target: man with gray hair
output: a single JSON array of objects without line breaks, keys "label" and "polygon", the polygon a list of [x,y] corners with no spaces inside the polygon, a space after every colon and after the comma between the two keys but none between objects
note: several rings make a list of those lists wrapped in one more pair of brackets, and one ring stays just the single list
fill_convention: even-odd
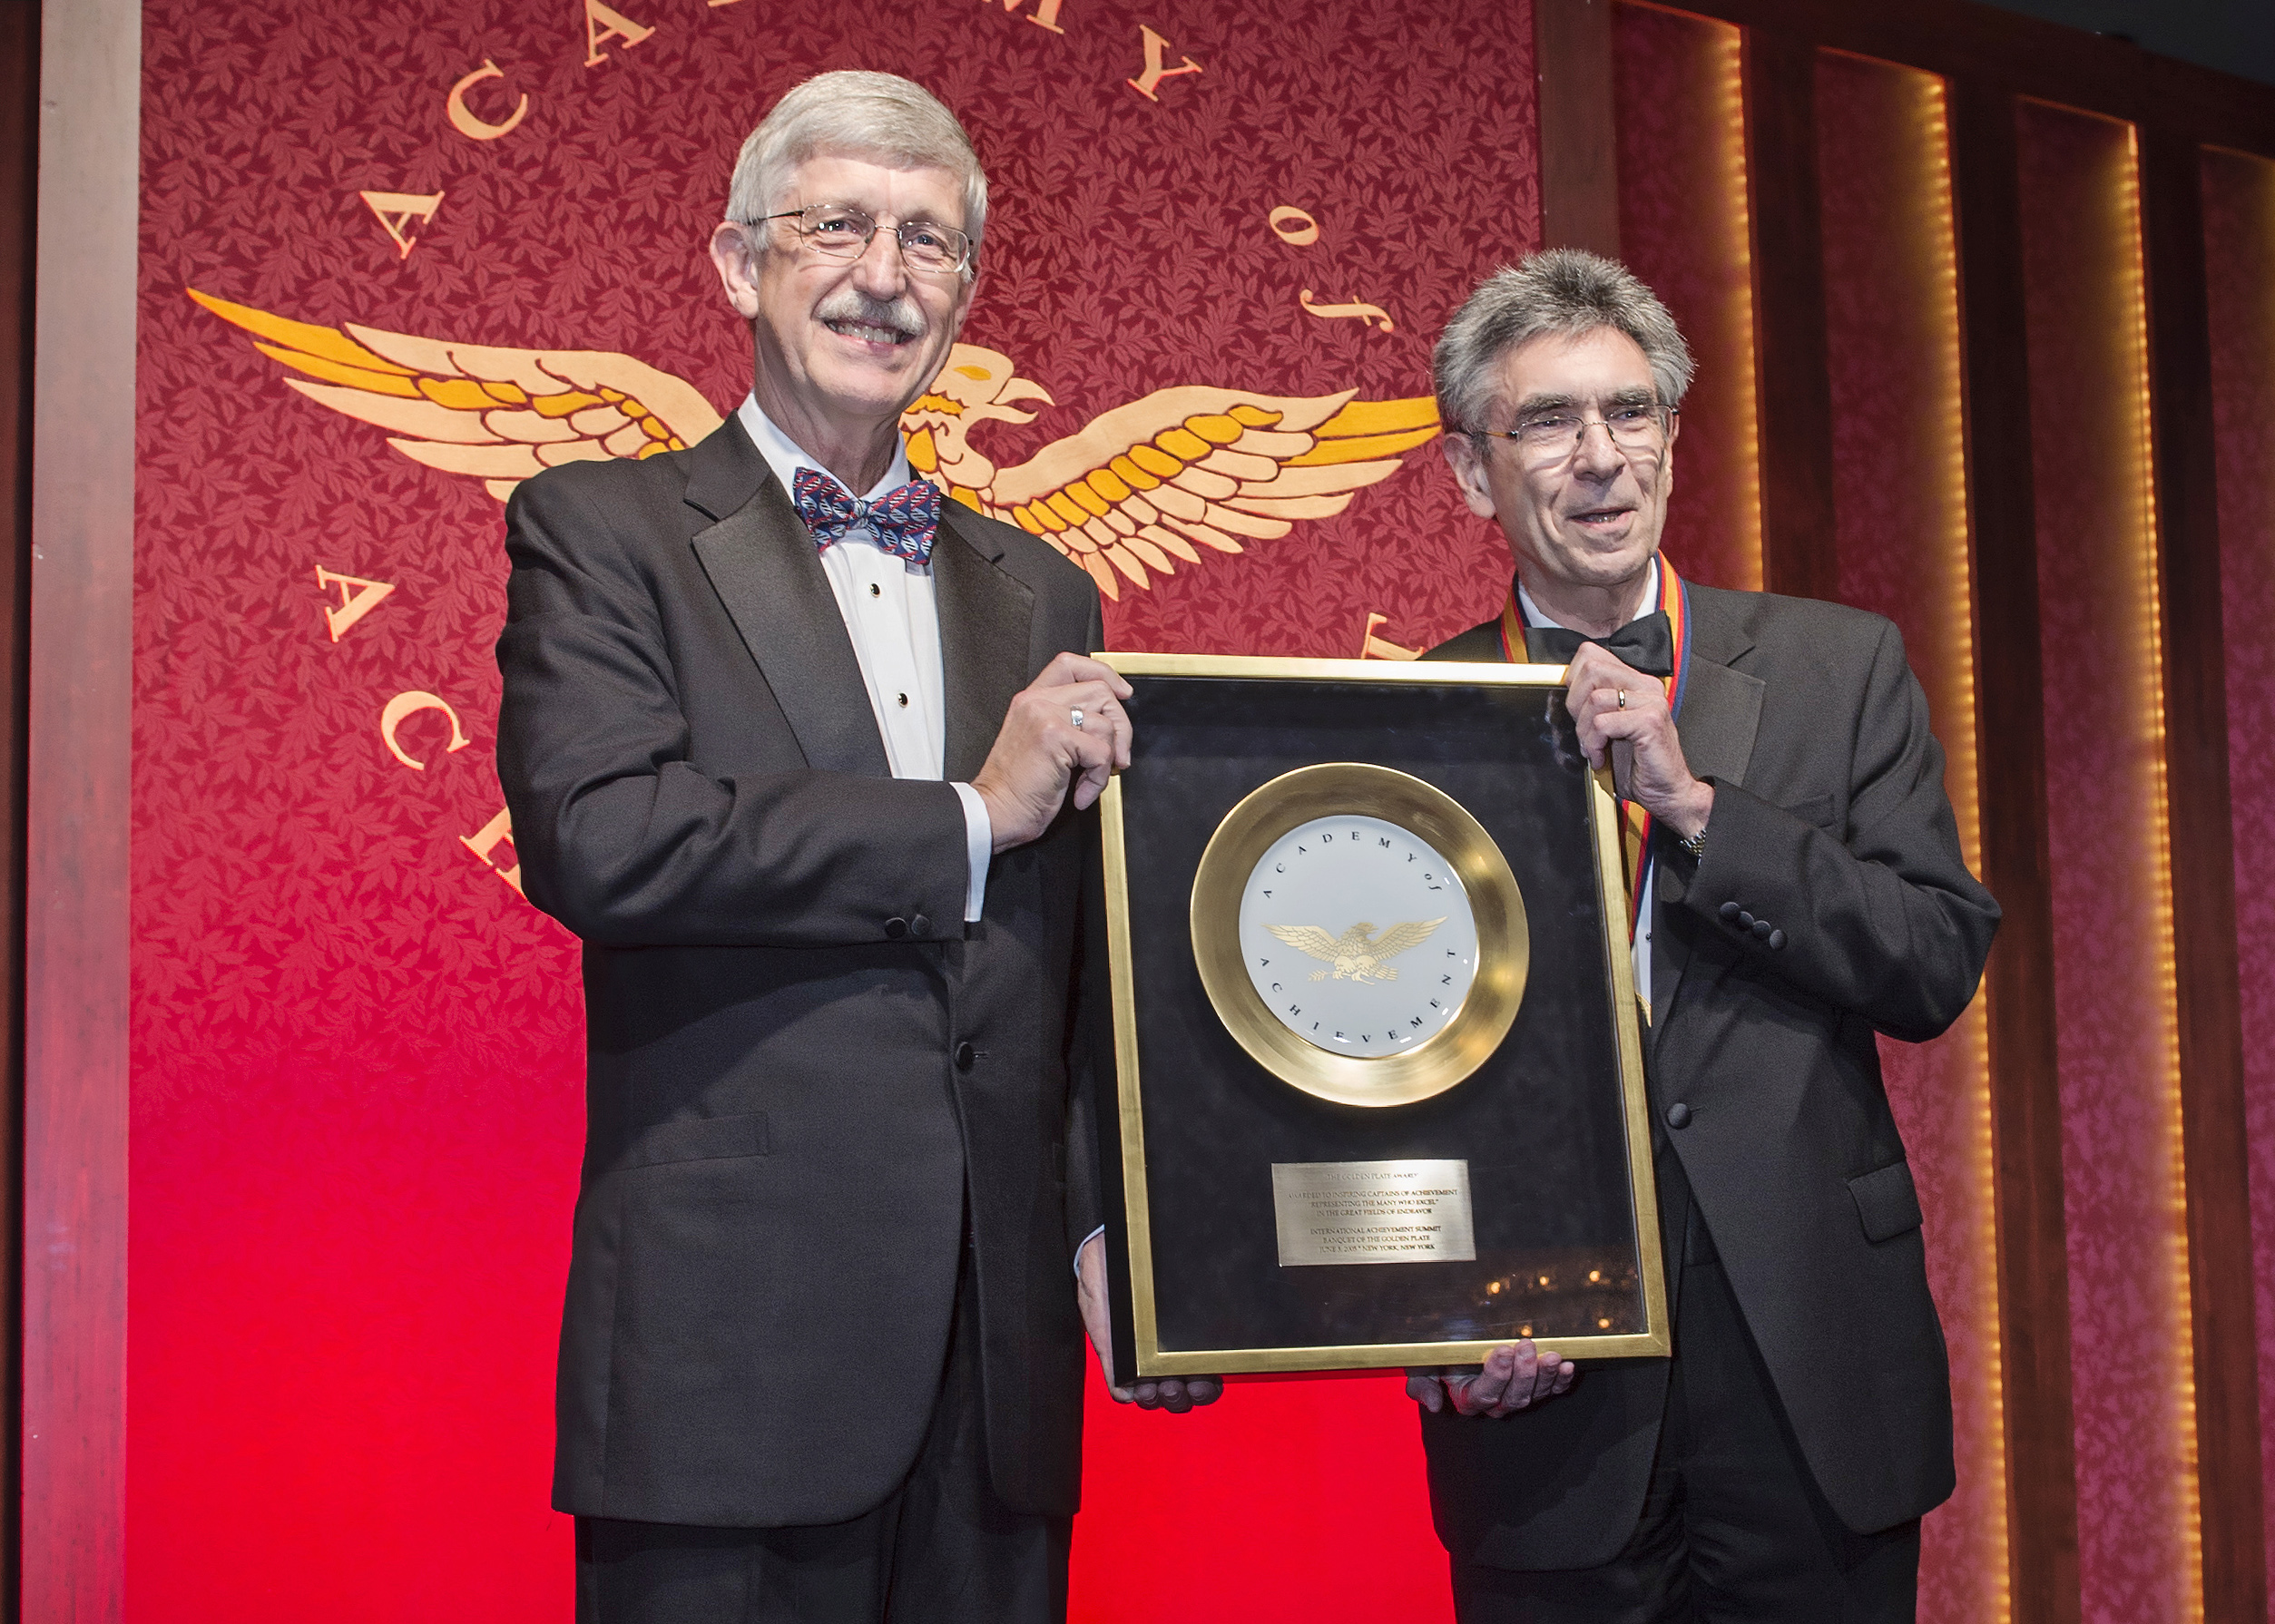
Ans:
[{"label": "man with gray hair", "polygon": [[1500,614],[1431,651],[1431,658],[1565,665],[1565,702],[1580,748],[1613,768],[1623,802],[1662,1235],[1675,1327],[1672,1360],[1611,1362],[1588,1372],[1525,1341],[1496,1349],[1475,1375],[1417,1375],[1437,1526],[1450,1552],[1458,1618],[1484,1621],[1896,1620],[1914,1616],[1920,1519],[1955,1483],[1946,1355],[1926,1275],[1920,1208],[1881,1081],[1876,1033],[1920,1042],[1944,1032],[1974,996],[1999,911],[1964,864],[1924,699],[1892,623],[1834,604],[1691,585],[1659,553],[1690,354],[1664,306],[1623,266],[1573,249],[1539,253],[1485,282],[1449,323],[1435,356],[1446,455],[1468,507],[1502,527],[1516,572]]},{"label": "man with gray hair", "polygon": [[[973,298],[986,210],[986,178],[956,118],[918,86],[885,73],[838,72],[789,92],[745,143],[711,249],[728,301],[753,337],[753,389],[722,428],[689,451],[549,470],[512,497],[499,761],[527,895],[584,941],[589,1121],[560,1352],[555,1506],[577,1517],[577,1616],[586,1624],[754,1624],[760,1620],[1059,1620],[1079,1471],[1084,1315],[1106,1337],[1084,1027],[1104,1002],[1094,800],[1130,750],[1126,683],[1086,655],[1103,641],[1095,586],[1043,542],[949,503],[912,474],[897,423],[943,365]],[[1215,1396],[1213,1384],[1142,1384],[1117,1396],[1180,1410]]]}]

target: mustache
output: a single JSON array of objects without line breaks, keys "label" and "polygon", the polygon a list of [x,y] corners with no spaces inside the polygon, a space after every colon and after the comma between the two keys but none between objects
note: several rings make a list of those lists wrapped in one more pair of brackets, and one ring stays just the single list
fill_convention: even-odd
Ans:
[{"label": "mustache", "polygon": [[913,297],[905,294],[889,300],[879,300],[856,289],[843,288],[829,295],[816,308],[816,318],[827,322],[838,322],[881,328],[912,339],[922,336],[927,326],[922,310]]}]

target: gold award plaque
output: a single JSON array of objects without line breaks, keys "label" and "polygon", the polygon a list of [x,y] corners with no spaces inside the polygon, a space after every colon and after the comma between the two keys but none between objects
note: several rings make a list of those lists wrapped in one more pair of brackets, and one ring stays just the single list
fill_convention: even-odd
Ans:
[{"label": "gold award plaque", "polygon": [[1522,895],[1505,856],[1481,825],[1453,798],[1416,777],[1368,764],[1329,763],[1292,771],[1260,786],[1229,812],[1207,845],[1194,878],[1190,923],[1200,977],[1220,1020],[1249,1055],[1282,1081],[1322,1100],[1366,1108],[1407,1104],[1439,1094],[1470,1076],[1503,1042],[1520,1005],[1529,968],[1529,934]]}]

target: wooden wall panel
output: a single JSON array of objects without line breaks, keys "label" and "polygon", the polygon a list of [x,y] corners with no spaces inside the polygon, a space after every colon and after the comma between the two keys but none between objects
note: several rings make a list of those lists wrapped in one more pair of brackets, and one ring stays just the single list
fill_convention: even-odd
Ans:
[{"label": "wooden wall panel", "polygon": [[1842,5],[1822,0],[1690,0],[1685,10],[1740,24],[1786,33],[1828,47],[2000,87],[2004,92],[2089,109],[2127,121],[2150,122],[2198,142],[2275,156],[2275,98],[2263,84],[2143,52],[2122,36],[2061,25],[1966,0],[1907,0],[1901,5]]},{"label": "wooden wall panel", "polygon": [[2154,475],[2164,636],[2163,690],[2167,739],[2175,976],[2191,1286],[2203,1611],[2207,1619],[2260,1619],[2267,1612],[2248,1161],[2227,729],[2197,723],[2222,714],[2226,673],[2205,249],[2198,149],[2187,139],[2149,132],[2140,142],[2141,211],[2147,278]]},{"label": "wooden wall panel", "polygon": [[2033,435],[2013,99],[1996,85],[1962,78],[1951,86],[1952,142],[1965,338],[1968,486],[1979,641],[1978,731],[1996,745],[1982,755],[1983,876],[2005,911],[1987,975],[2004,1382],[2012,1618],[2019,1624],[2075,1624],[2083,1613],[2078,1565],[2067,1256],[2056,1041],[2044,695],[2034,493],[2028,477]]},{"label": "wooden wall panel", "polygon": [[[2137,1384],[2084,1380],[2074,1384],[2081,1587],[2088,1619],[2188,1624],[2201,1609],[2196,1419],[2186,1349],[2193,1292],[2187,1240],[2166,748],[2179,719],[2164,713],[2158,572],[2162,542],[2153,499],[2146,322],[2133,130],[2123,122],[2026,101],[2017,110],[2023,246],[2042,632],[2056,1013],[2073,1345],[2103,1358],[2111,1326],[2132,1327],[2169,1355],[2152,1361]],[[2025,472],[1977,468],[1979,480]]]},{"label": "wooden wall panel", "polygon": [[42,1624],[115,1624],[123,1604],[128,828],[140,13],[133,0],[49,0],[42,64],[32,520],[34,540],[26,912],[22,1609]]},{"label": "wooden wall panel", "polygon": [[[39,15],[33,0],[9,0],[0,7],[0,1321],[5,1322],[6,1346],[0,1354],[0,1385],[12,1409],[21,1402],[22,953],[25,709],[30,553],[34,210],[35,205]],[[0,1430],[0,1619],[15,1619],[20,1480],[15,1427]]]},{"label": "wooden wall panel", "polygon": [[2253,1300],[2258,1412],[2236,1422],[2262,1472],[2260,1550],[2266,1549],[2275,1500],[2264,1475],[2275,1455],[2275,875],[2265,856],[2275,846],[2275,162],[2230,152],[2201,153],[2210,369],[2210,443],[2214,450],[2223,670],[2206,719],[2220,718],[2226,744],[2242,1073],[2241,1143],[2232,1149],[2249,1159],[2250,1245],[2232,1263],[2249,1269],[2245,1296]]},{"label": "wooden wall panel", "polygon": [[1620,255],[1616,131],[1613,64],[1613,0],[1534,0],[1541,177],[1541,247],[1578,247],[1615,259]]},{"label": "wooden wall panel", "polygon": [[1627,0],[1619,0],[1613,17],[1618,104],[1621,240],[1625,262],[1668,304],[1699,363],[1697,376],[1683,406],[1675,455],[1677,491],[1664,535],[1667,553],[1683,575],[1709,585],[1755,590],[1762,584],[1761,502],[1750,228],[1748,219],[1741,46],[1739,31],[1721,24]]},{"label": "wooden wall panel", "polygon": [[1750,28],[1743,40],[1746,143],[1759,418],[1762,572],[1765,588],[1790,595],[1830,599],[1838,594],[1839,571],[1834,539],[1833,449],[1817,142],[1815,48],[1805,37]]}]

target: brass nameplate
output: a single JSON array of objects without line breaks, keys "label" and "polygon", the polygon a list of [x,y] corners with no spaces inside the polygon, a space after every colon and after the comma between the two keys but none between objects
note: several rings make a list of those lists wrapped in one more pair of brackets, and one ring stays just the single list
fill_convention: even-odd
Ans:
[{"label": "brass nameplate", "polygon": [[1476,1260],[1467,1162],[1460,1159],[1403,1159],[1380,1161],[1273,1164],[1271,1169],[1280,1267]]}]

